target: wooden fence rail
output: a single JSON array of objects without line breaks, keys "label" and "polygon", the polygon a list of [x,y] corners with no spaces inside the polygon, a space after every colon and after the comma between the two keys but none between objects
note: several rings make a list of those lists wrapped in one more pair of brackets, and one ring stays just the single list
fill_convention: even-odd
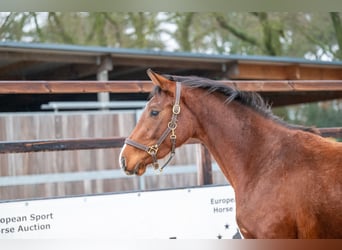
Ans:
[{"label": "wooden fence rail", "polygon": [[[0,81],[0,94],[36,94],[81,93],[98,93],[102,92],[119,93],[144,93],[152,91],[153,86],[151,81],[85,81],[80,81]],[[342,80],[269,80],[265,81],[259,80],[242,80],[236,81],[229,80],[225,81],[217,81],[235,87],[240,90],[247,91],[256,91],[260,92],[275,91],[286,92],[297,91],[342,91]]]},{"label": "wooden fence rail", "polygon": [[[110,148],[119,148],[123,146],[125,138],[123,137],[114,137],[112,138],[101,138],[71,139],[38,140],[17,141],[9,142],[0,142],[0,154],[13,153],[35,152],[48,151],[54,151],[77,150],[95,149]],[[334,128],[319,128],[319,129],[323,137],[329,137],[342,138],[342,127],[336,127]],[[188,143],[192,144],[200,142],[192,138]]]},{"label": "wooden fence rail", "polygon": [[322,136],[325,137],[342,138],[342,127],[333,127],[331,128],[319,128],[319,130]]},{"label": "wooden fence rail", "polygon": [[[20,141],[4,142],[0,142],[0,154],[15,153],[27,153],[31,152],[54,151],[79,150],[99,149],[110,148],[119,148],[123,146],[126,137],[113,137],[111,138],[84,138],[80,139],[76,138],[72,139],[63,139],[41,140],[30,140]],[[188,144],[200,143],[199,141],[193,139],[188,142]]]}]

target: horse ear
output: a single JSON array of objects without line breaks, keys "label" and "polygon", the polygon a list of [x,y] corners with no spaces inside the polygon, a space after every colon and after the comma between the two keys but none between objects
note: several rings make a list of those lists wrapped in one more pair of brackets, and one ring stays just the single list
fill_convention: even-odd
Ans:
[{"label": "horse ear", "polygon": [[175,89],[175,82],[170,80],[163,76],[156,73],[150,69],[148,69],[147,72],[148,75],[151,80],[152,80],[153,84],[159,86],[162,90],[172,92],[174,93]]}]

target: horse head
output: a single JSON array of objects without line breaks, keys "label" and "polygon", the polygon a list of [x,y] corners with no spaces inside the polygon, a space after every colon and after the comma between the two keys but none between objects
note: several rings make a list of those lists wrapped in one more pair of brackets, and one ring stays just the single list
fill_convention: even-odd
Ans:
[{"label": "horse head", "polygon": [[[155,169],[162,170],[165,165],[171,160],[175,153],[175,148],[181,145],[190,137],[191,129],[191,124],[189,124],[189,111],[185,109],[185,105],[183,104],[184,94],[180,92],[182,88],[181,83],[170,80],[163,76],[156,73],[149,69],[147,73],[155,86],[152,97],[147,104],[136,126],[129,137],[126,139],[125,144],[121,151],[119,159],[121,168],[129,175],[135,174],[140,175],[145,173],[147,165],[152,164]],[[158,160],[163,158],[170,153],[170,157],[166,164],[160,168]]]}]

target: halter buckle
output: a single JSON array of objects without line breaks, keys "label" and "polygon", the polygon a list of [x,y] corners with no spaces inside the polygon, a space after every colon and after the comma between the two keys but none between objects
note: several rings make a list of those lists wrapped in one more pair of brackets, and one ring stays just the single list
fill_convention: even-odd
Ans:
[{"label": "halter buckle", "polygon": [[151,146],[147,149],[147,153],[151,155],[156,155],[159,149],[159,146],[156,144]]},{"label": "halter buckle", "polygon": [[178,115],[180,112],[180,105],[178,104],[174,104],[173,109],[173,114]]}]

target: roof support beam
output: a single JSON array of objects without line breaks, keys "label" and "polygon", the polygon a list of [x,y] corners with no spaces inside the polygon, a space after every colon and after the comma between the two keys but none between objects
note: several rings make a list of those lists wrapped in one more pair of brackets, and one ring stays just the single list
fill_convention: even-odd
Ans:
[{"label": "roof support beam", "polygon": [[287,80],[291,79],[296,80],[304,79],[309,80],[333,80],[342,79],[342,72],[341,68],[316,67],[312,66],[290,65],[271,64],[251,63],[247,63],[239,63],[235,65],[234,69],[229,71],[228,75],[230,79],[260,79]]}]

